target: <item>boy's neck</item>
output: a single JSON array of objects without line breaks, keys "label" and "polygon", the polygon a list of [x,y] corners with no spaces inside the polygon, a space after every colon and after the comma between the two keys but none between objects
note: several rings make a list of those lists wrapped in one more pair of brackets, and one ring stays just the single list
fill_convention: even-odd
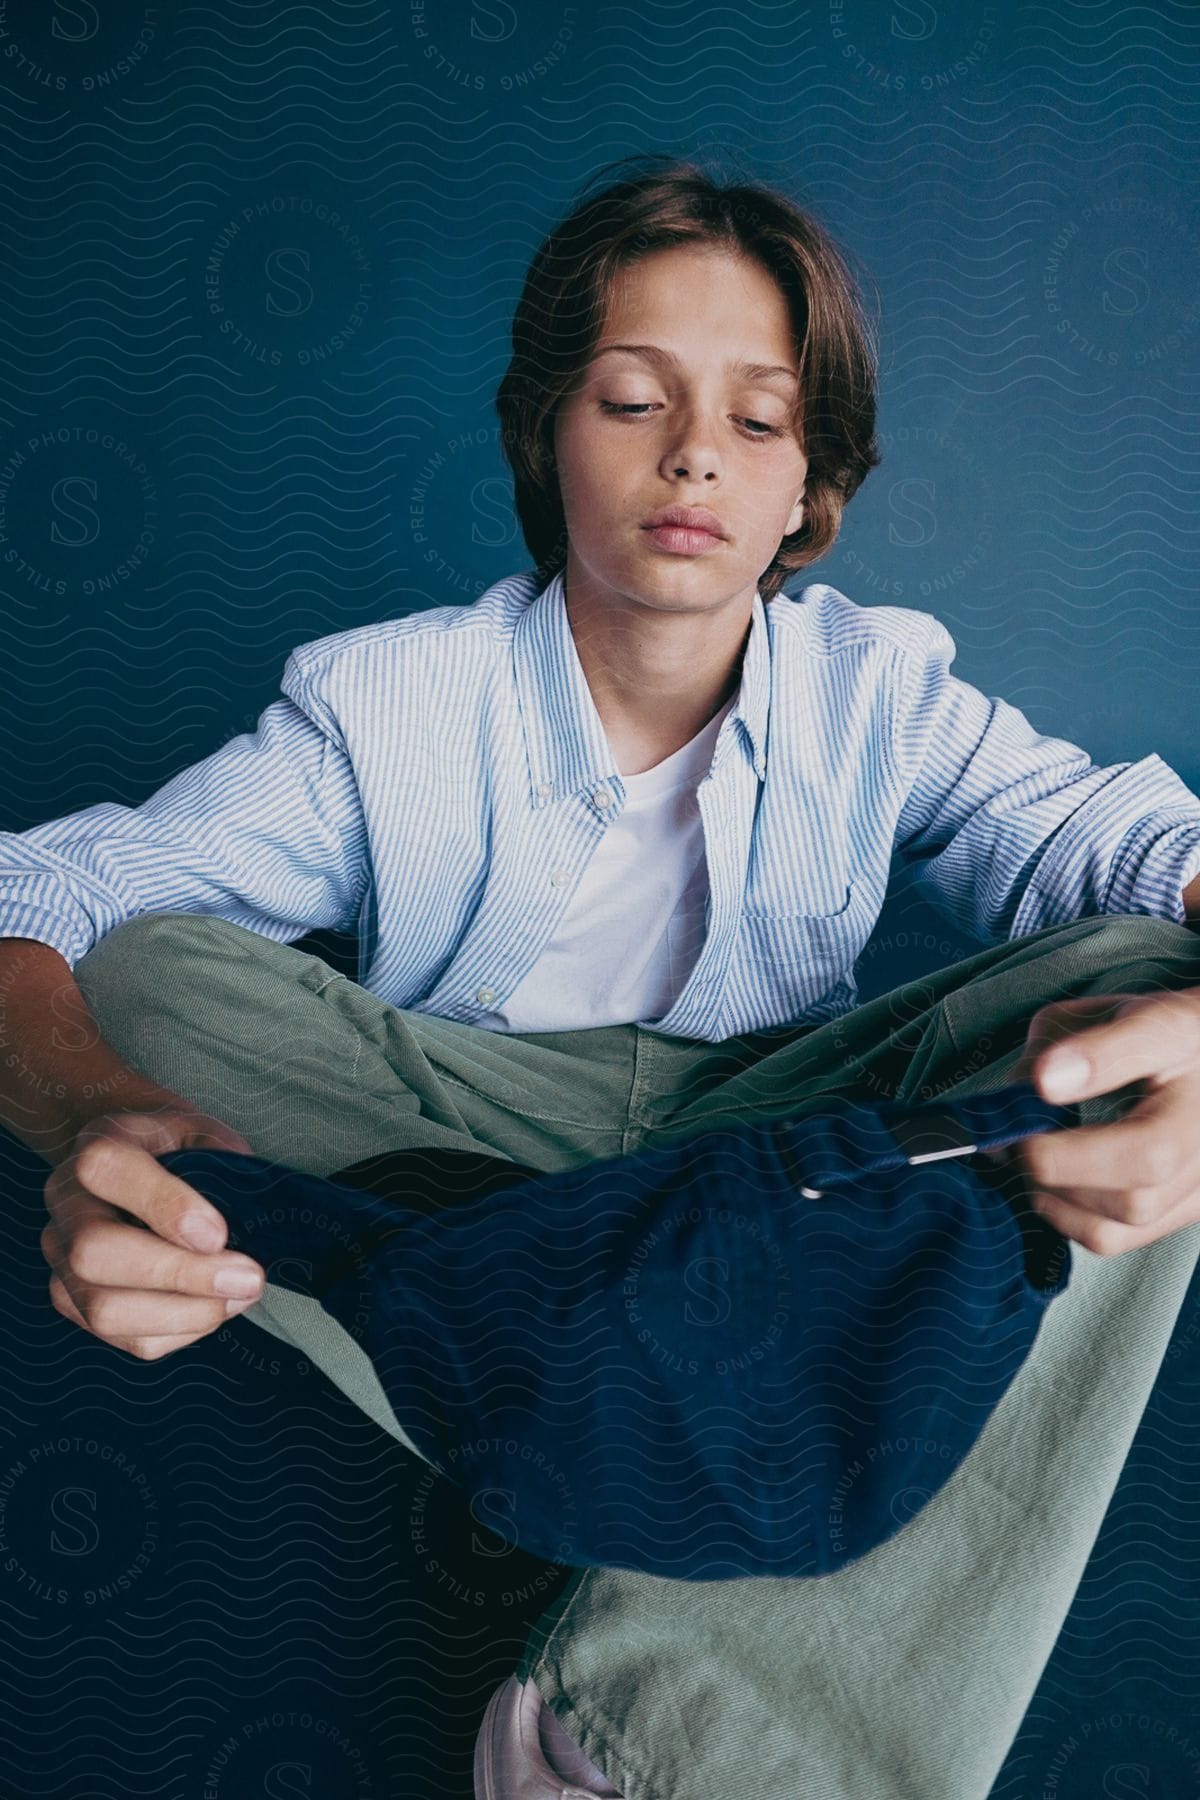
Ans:
[{"label": "boy's neck", "polygon": [[567,612],[577,654],[621,775],[634,775],[658,764],[694,738],[738,689],[745,647],[750,633],[749,603],[704,616],[591,606],[567,593]]}]

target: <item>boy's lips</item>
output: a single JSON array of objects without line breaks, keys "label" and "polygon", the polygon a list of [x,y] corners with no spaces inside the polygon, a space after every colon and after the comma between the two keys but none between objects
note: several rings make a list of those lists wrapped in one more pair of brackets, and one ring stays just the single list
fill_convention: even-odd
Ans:
[{"label": "boy's lips", "polygon": [[690,531],[707,533],[721,540],[728,535],[719,517],[709,509],[702,507],[690,507],[674,504],[658,510],[642,522],[642,529],[655,530],[665,527],[675,527]]},{"label": "boy's lips", "polygon": [[679,555],[698,556],[714,553],[722,547],[725,539],[706,529],[670,524],[665,524],[643,529],[643,534],[657,550]]}]

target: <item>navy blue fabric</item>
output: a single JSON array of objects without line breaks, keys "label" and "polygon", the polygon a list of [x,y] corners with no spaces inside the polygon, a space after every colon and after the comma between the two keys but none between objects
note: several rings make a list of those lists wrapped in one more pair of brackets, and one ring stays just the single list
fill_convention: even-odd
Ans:
[{"label": "navy blue fabric", "polygon": [[[415,1204],[234,1152],[187,1149],[162,1154],[161,1163],[212,1201],[230,1222],[230,1242],[265,1264],[302,1262],[307,1290],[363,1344],[399,1421],[431,1463],[481,1501],[497,1490],[506,1496],[501,1536],[566,1565],[606,1564],[687,1580],[829,1573],[890,1537],[954,1473],[1029,1353],[1048,1304],[1070,1281],[1070,1245],[1027,1210],[1022,1215],[976,1155],[910,1165],[906,1154],[966,1145],[991,1149],[1077,1122],[1076,1108],[1049,1106],[1026,1084],[927,1108],[850,1104],[818,1114],[711,1131],[679,1144],[513,1181],[455,1198],[452,1152],[409,1152],[449,1194],[446,1205]],[[852,1482],[853,1506],[838,1503]]]}]

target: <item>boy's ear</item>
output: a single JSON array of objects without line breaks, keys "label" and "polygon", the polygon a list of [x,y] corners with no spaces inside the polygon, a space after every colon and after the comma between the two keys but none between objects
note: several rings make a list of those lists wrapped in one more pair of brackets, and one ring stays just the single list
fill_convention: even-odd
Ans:
[{"label": "boy's ear", "polygon": [[789,515],[784,529],[783,536],[789,536],[800,529],[804,521],[804,510],[805,490],[802,489]]}]

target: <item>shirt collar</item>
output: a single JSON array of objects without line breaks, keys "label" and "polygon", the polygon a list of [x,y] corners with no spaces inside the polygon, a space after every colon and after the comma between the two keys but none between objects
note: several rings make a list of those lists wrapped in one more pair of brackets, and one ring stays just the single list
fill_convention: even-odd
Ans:
[{"label": "shirt collar", "polygon": [[[526,748],[531,805],[536,808],[620,777],[576,649],[565,603],[564,573],[561,569],[519,615],[513,635],[513,666]],[[760,781],[765,779],[767,726],[771,680],[771,654],[765,602],[756,588],[752,603],[752,622],[743,658],[740,692],[729,717],[741,721],[744,742]]]}]

